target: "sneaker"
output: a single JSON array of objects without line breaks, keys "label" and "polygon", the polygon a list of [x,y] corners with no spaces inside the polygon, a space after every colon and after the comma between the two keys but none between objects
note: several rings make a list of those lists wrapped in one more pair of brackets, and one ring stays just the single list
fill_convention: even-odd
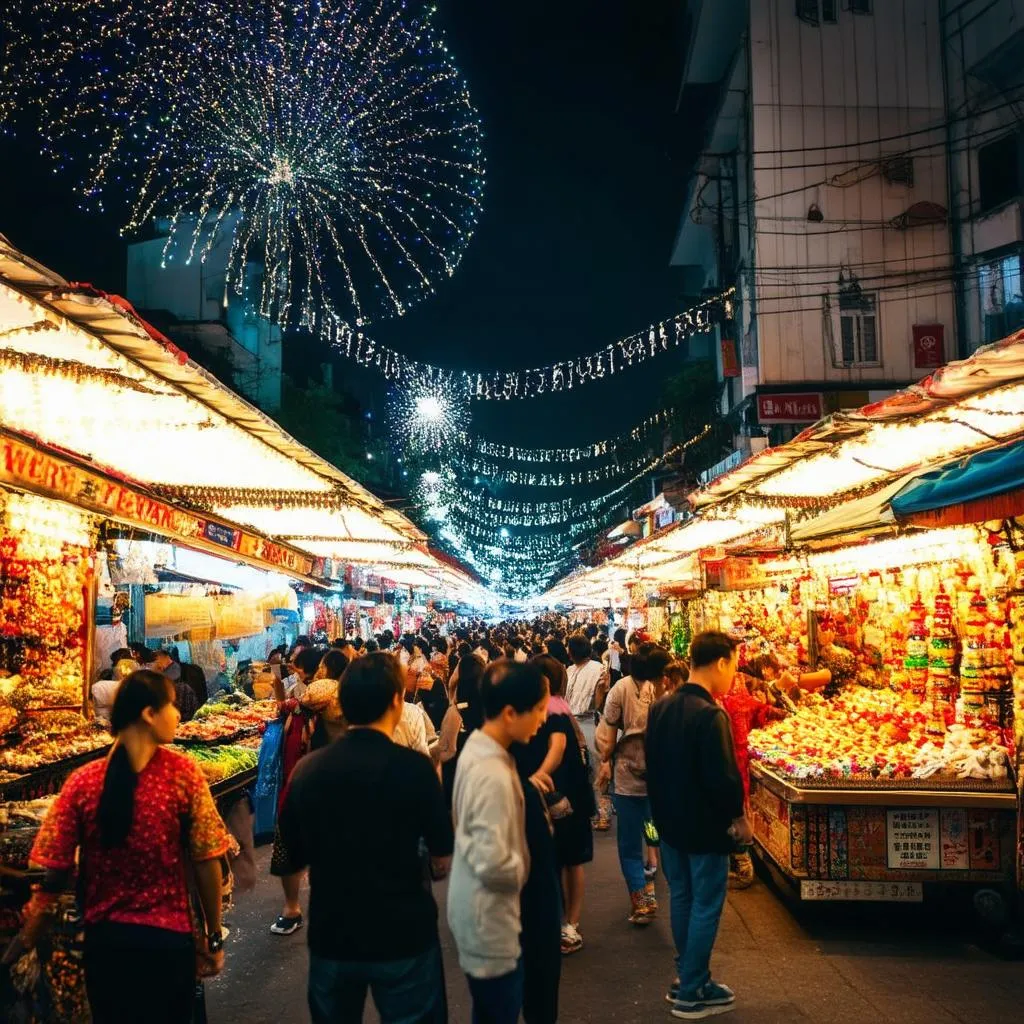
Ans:
[{"label": "sneaker", "polygon": [[656,902],[652,903],[644,891],[630,893],[632,911],[628,919],[631,924],[639,926],[649,925],[655,918],[657,907]]},{"label": "sneaker", "polygon": [[295,917],[291,917],[279,916],[269,929],[273,934],[285,936],[293,934],[303,926],[303,916],[300,914]]},{"label": "sneaker", "polygon": [[656,913],[658,909],[658,905],[655,888],[653,881],[648,881],[643,891],[643,895],[649,906],[652,914]]},{"label": "sneaker", "polygon": [[685,1020],[700,1020],[732,1011],[735,1007],[735,996],[730,988],[710,980],[690,998],[677,998],[671,1012],[673,1017]]},{"label": "sneaker", "polygon": [[671,984],[666,994],[665,999],[668,1004],[673,1004],[678,1000],[679,992],[679,980],[677,977]]},{"label": "sneaker", "polygon": [[577,928],[571,924],[565,924],[561,930],[561,951],[562,955],[570,955],[579,951],[583,948],[583,940]]}]

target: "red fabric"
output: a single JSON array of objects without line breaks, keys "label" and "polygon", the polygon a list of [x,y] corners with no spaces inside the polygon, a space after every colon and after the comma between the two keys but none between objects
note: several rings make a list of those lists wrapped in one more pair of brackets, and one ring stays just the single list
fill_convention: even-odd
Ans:
[{"label": "red fabric", "polygon": [[287,791],[287,785],[296,766],[303,756],[308,752],[311,732],[309,718],[295,700],[286,701],[285,708],[289,713],[285,721],[282,754],[282,784],[280,788],[278,800],[278,815],[281,811]]},{"label": "red fabric", "polygon": [[745,800],[749,799],[750,787],[749,764],[749,733],[751,729],[763,727],[772,718],[770,706],[756,699],[750,695],[742,681],[737,680],[732,689],[720,701],[729,716],[737,762],[743,780]]},{"label": "red fabric", "polygon": [[109,922],[149,926],[181,933],[191,933],[182,838],[182,819],[189,820],[188,848],[193,861],[201,861],[224,855],[231,841],[198,765],[186,756],[161,746],[137,779],[133,825],[124,845],[106,850],[101,843],[97,812],[108,761],[94,761],[70,775],[35,840],[30,860],[48,869],[69,870],[75,866],[75,852],[81,842],[80,859],[84,885],[84,915],[86,923]]}]

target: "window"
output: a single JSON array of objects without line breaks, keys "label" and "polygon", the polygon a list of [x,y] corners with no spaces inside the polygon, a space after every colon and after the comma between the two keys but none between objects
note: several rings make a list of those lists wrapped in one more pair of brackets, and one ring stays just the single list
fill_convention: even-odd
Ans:
[{"label": "window", "polygon": [[808,24],[816,26],[822,23],[836,24],[838,20],[838,0],[796,0],[796,13],[798,18]]},{"label": "window", "polygon": [[980,213],[985,213],[1021,195],[1020,168],[1020,133],[1014,132],[979,148],[977,152],[978,169]]},{"label": "window", "polygon": [[978,272],[981,313],[982,343],[988,344],[999,340],[1024,327],[1024,297],[1022,291],[1021,258],[1019,254],[1014,254],[980,266]]},{"label": "window", "polygon": [[875,295],[864,293],[856,286],[841,292],[839,301],[840,311],[841,345],[842,365],[847,366],[874,366],[880,363],[877,317],[877,299]]}]

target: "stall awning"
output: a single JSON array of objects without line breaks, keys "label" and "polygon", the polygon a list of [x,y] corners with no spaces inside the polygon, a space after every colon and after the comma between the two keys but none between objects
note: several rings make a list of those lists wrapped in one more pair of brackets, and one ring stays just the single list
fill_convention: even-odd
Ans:
[{"label": "stall awning", "polygon": [[891,506],[897,519],[924,525],[952,525],[1006,518],[1024,513],[1024,441],[982,452],[921,476],[905,487],[892,499]]}]

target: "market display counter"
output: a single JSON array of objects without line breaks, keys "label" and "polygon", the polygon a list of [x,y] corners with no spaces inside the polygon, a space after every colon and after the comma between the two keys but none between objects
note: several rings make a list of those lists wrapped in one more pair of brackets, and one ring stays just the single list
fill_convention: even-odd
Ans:
[{"label": "market display counter", "polygon": [[990,910],[994,899],[1010,900],[1016,884],[1016,793],[1011,780],[870,780],[828,784],[823,781],[791,781],[754,762],[751,766],[751,807],[756,847],[802,900],[826,900],[920,902],[925,897],[925,885],[962,885],[987,894],[986,905]]}]

